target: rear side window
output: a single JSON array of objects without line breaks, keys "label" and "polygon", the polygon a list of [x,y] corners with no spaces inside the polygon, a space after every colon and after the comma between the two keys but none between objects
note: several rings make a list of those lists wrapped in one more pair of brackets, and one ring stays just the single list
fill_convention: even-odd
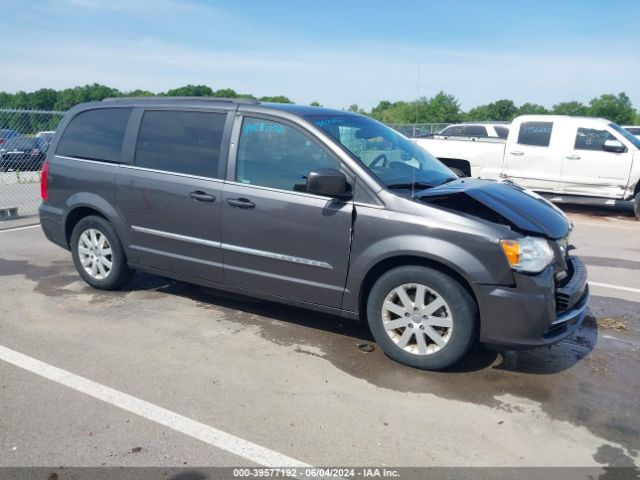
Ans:
[{"label": "rear side window", "polygon": [[552,132],[553,124],[552,122],[525,122],[520,125],[518,144],[537,146],[549,146]]},{"label": "rear side window", "polygon": [[485,137],[487,136],[487,132],[486,127],[482,126],[472,125],[471,125],[464,127],[465,129],[465,135],[468,136],[481,137]]},{"label": "rear side window", "polygon": [[606,140],[615,140],[615,137],[605,130],[582,128],[578,128],[576,136],[574,148],[581,150],[596,150],[601,151]]},{"label": "rear side window", "polygon": [[81,112],[73,118],[66,128],[58,145],[56,154],[64,156],[79,158],[112,162],[120,162],[122,146],[126,128],[132,108],[104,108]]},{"label": "rear side window", "polygon": [[499,138],[505,139],[507,138],[509,133],[509,129],[505,127],[496,126],[494,128]]},{"label": "rear side window", "polygon": [[227,113],[175,111],[146,111],[143,116],[136,147],[135,160],[136,166],[159,170],[212,178],[218,178],[218,169],[221,145]]},{"label": "rear side window", "polygon": [[440,134],[440,135],[451,136],[460,136],[465,135],[465,127],[461,126],[452,126],[443,130]]}]

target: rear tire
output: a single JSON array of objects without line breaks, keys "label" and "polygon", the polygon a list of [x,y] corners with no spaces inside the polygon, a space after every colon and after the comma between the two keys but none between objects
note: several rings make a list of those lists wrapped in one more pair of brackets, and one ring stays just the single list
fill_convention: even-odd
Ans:
[{"label": "rear tire", "polygon": [[79,221],[72,232],[70,245],[74,264],[78,272],[85,282],[95,288],[105,290],[115,290],[119,288],[130,280],[134,272],[128,267],[126,257],[120,241],[112,225],[105,218],[98,216],[87,216]]},{"label": "rear tire", "polygon": [[437,270],[420,266],[401,266],[393,269],[383,274],[376,282],[370,292],[367,302],[367,318],[372,333],[377,343],[388,356],[401,363],[416,368],[431,370],[443,369],[453,365],[461,359],[476,340],[477,320],[478,313],[475,301],[466,289],[453,278]]}]

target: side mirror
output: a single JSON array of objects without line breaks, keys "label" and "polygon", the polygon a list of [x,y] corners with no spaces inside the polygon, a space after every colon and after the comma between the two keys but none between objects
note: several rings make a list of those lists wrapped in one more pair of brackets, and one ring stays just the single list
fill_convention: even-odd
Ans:
[{"label": "side mirror", "polygon": [[312,170],[309,174],[306,183],[306,192],[319,195],[343,199],[350,198],[352,195],[350,186],[345,175],[338,170],[329,168],[330,169],[320,169]]},{"label": "side mirror", "polygon": [[626,151],[626,147],[618,140],[612,140],[610,139],[605,141],[602,148],[604,151],[616,153],[622,153]]}]

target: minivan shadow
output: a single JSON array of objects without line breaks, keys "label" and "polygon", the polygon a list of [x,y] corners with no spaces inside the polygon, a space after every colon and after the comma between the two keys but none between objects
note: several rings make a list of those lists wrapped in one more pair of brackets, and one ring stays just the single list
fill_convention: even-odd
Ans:
[{"label": "minivan shadow", "polygon": [[[312,331],[338,335],[343,338],[355,340],[349,343],[349,348],[357,349],[361,352],[368,352],[371,346],[378,350],[367,324],[345,319],[336,316],[233,293],[226,292],[140,272],[138,272],[127,286],[125,290],[151,290],[190,299],[205,308],[222,308],[245,313],[245,316],[235,316],[234,321],[249,323],[266,327],[267,322],[262,322],[254,316],[303,327]],[[496,371],[542,375],[558,373],[570,368],[590,354],[597,342],[598,330],[594,317],[587,317],[579,331],[571,337],[550,347],[519,351],[500,351],[488,349],[481,345],[474,346],[456,365],[442,371],[441,373],[468,373],[490,369]],[[302,344],[327,341],[326,336],[318,340],[311,332],[302,330],[295,333],[293,339],[289,331],[287,341],[278,341],[276,332],[269,338],[280,343]]]}]

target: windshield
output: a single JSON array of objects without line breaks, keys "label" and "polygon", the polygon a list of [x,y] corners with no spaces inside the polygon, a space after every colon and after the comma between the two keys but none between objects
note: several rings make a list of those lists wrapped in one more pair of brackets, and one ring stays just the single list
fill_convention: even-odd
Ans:
[{"label": "windshield", "polygon": [[349,152],[364,164],[382,183],[391,188],[425,188],[438,185],[457,178],[452,172],[437,159],[408,139],[386,125],[365,116],[339,115],[312,115],[305,118],[333,138]]},{"label": "windshield", "polygon": [[629,131],[614,123],[610,123],[609,126],[614,130],[620,134],[633,145],[636,149],[640,149],[640,139],[633,135]]}]

